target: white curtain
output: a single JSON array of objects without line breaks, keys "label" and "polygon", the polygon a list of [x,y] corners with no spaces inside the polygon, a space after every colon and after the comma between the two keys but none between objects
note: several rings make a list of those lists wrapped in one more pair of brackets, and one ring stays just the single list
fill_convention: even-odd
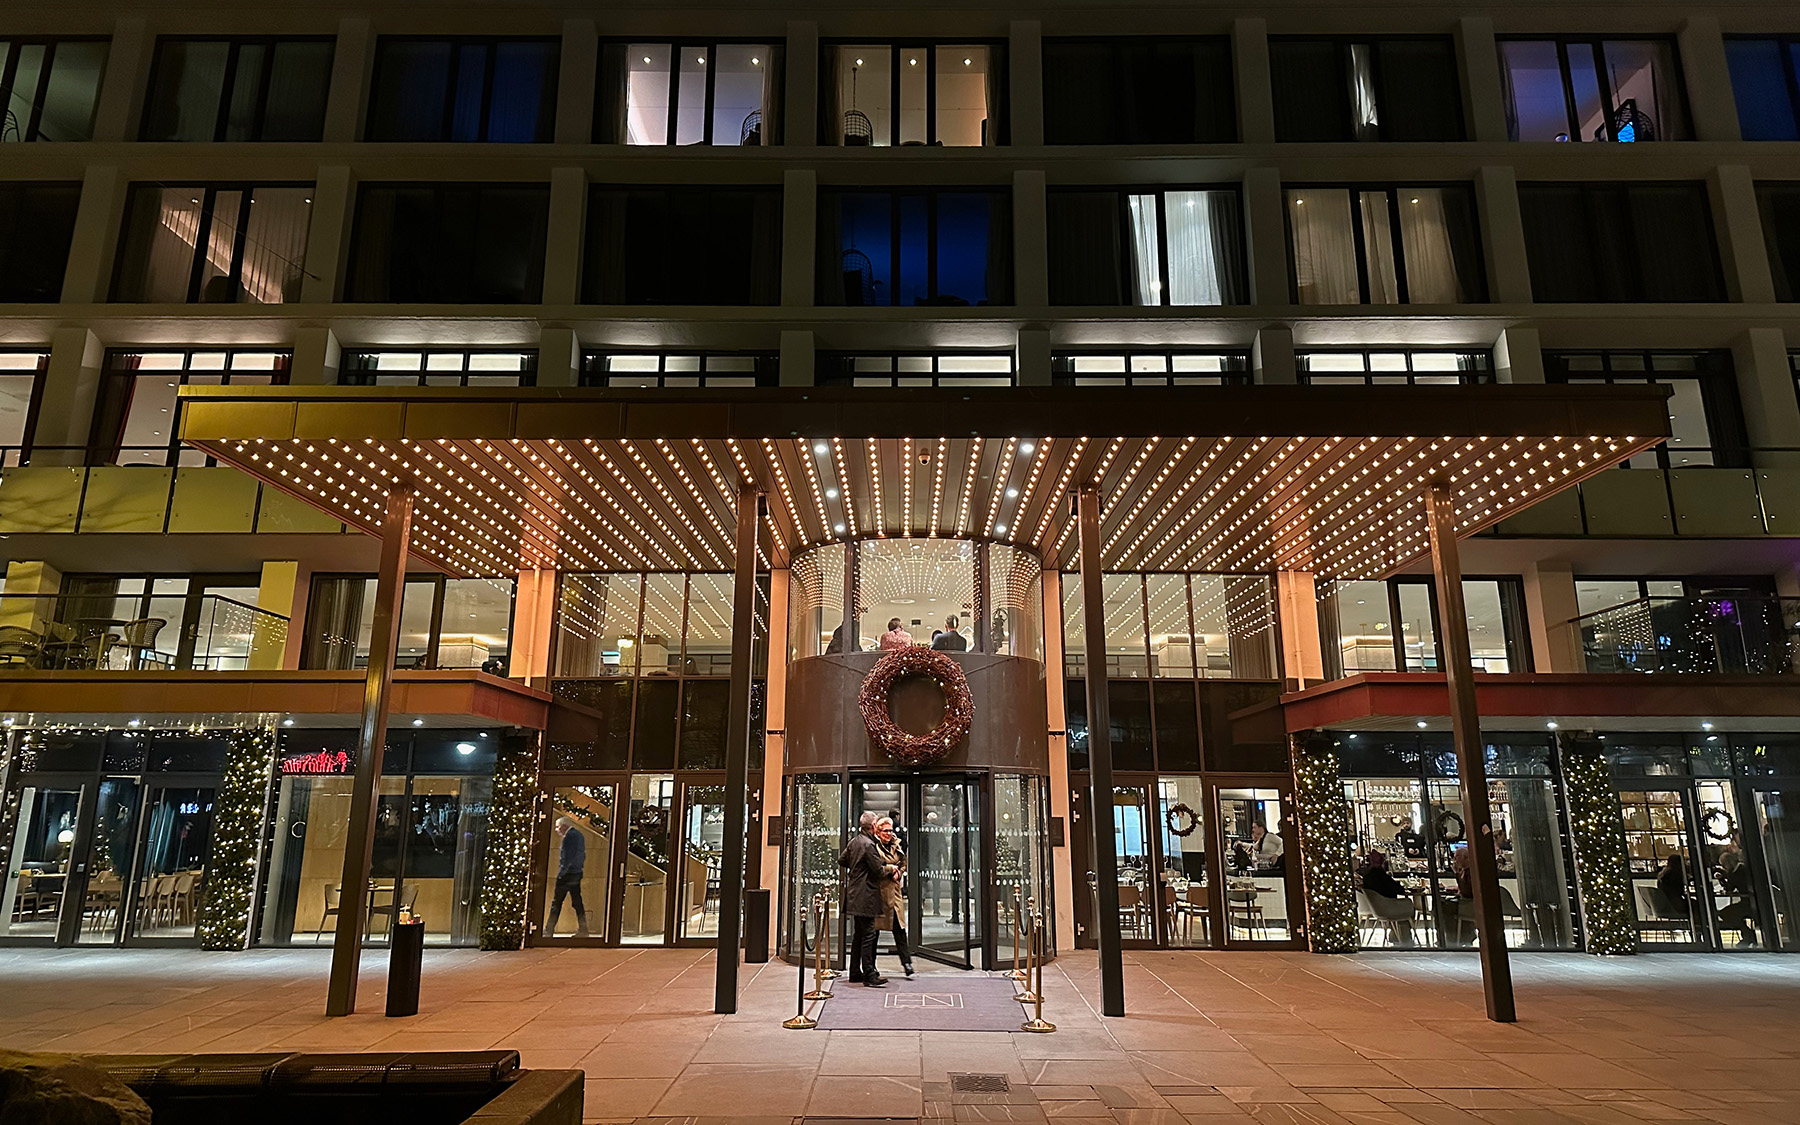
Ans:
[{"label": "white curtain", "polygon": [[1349,193],[1343,189],[1298,189],[1287,192],[1289,221],[1292,234],[1295,276],[1298,300],[1300,304],[1359,304],[1362,299],[1357,270],[1354,232]]},{"label": "white curtain", "polygon": [[1232,198],[1229,194],[1200,191],[1168,192],[1165,197],[1169,267],[1170,301],[1171,305],[1220,305],[1224,303],[1221,263],[1216,252],[1215,224],[1227,216],[1215,214],[1215,202],[1227,208]]},{"label": "white curtain", "polygon": [[1370,45],[1358,43],[1350,46],[1350,73],[1349,77],[1353,132],[1358,141],[1370,141],[1379,139],[1379,117],[1373,77]]},{"label": "white curtain", "polygon": [[1388,191],[1366,191],[1359,193],[1359,200],[1369,293],[1368,300],[1371,304],[1399,304],[1399,295]]},{"label": "white curtain", "polygon": [[1157,306],[1162,304],[1156,195],[1143,194],[1128,196],[1131,221],[1134,304],[1142,306]]},{"label": "white curtain", "polygon": [[1464,303],[1471,299],[1459,277],[1445,209],[1443,190],[1438,188],[1400,188],[1400,233],[1404,251],[1409,303],[1441,304]]}]

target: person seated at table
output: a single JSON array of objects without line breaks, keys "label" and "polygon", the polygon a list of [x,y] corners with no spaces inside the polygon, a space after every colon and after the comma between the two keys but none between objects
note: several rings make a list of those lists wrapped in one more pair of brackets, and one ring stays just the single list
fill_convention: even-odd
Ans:
[{"label": "person seated at table", "polygon": [[1412,947],[1417,943],[1412,928],[1413,903],[1410,895],[1389,871],[1386,854],[1372,849],[1355,873],[1356,885],[1370,896],[1370,904],[1379,918],[1392,923],[1396,945],[1400,947]]},{"label": "person seated at table", "polygon": [[1463,843],[1452,850],[1450,866],[1455,879],[1458,895],[1465,900],[1472,900],[1474,896],[1473,886],[1472,857],[1467,845]]},{"label": "person seated at table", "polygon": [[1737,948],[1752,948],[1758,945],[1756,926],[1759,920],[1750,883],[1750,869],[1739,854],[1736,863],[1727,869],[1722,869],[1719,879],[1719,886],[1724,895],[1733,896],[1735,900],[1727,903],[1718,910],[1717,916],[1721,925],[1738,925],[1741,936]]},{"label": "person seated at table", "polygon": [[912,637],[902,626],[901,618],[895,617],[889,621],[887,631],[879,638],[879,648],[883,651],[903,649],[911,647],[913,643]]},{"label": "person seated at table", "polygon": [[1251,847],[1256,869],[1280,873],[1285,870],[1285,843],[1278,834],[1270,833],[1262,823],[1253,823],[1251,830]]},{"label": "person seated at table", "polygon": [[1684,913],[1689,911],[1689,895],[1684,863],[1680,852],[1672,852],[1666,859],[1664,865],[1658,872],[1656,878],[1656,886],[1662,893],[1674,910]]}]

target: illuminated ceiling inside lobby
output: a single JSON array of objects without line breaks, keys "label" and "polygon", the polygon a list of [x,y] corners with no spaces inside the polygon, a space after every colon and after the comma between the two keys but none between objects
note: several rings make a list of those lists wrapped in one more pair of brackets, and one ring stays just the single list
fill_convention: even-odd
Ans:
[{"label": "illuminated ceiling inside lobby", "polygon": [[987,538],[1034,550],[1053,568],[1075,566],[1076,533],[1069,494],[1086,483],[1100,488],[1104,569],[1239,572],[1301,570],[1332,578],[1382,578],[1416,561],[1427,549],[1423,493],[1435,481],[1454,488],[1460,532],[1474,532],[1662,440],[1669,432],[1662,388],[1653,386],[1025,388],[942,391],[790,388],[737,391],[244,387],[183,388],[182,438],[365,531],[379,533],[388,489],[411,480],[418,496],[410,549],[423,561],[457,575],[499,575],[524,570],[720,570],[730,568],[737,492],[746,481],[768,494],[764,561],[783,566],[795,550],[840,538]]}]

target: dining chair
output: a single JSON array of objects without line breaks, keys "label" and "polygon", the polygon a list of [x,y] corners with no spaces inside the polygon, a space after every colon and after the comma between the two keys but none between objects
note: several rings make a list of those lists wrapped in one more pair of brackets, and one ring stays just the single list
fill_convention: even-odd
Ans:
[{"label": "dining chair", "polygon": [[1135,884],[1120,884],[1118,894],[1118,904],[1122,925],[1127,925],[1134,936],[1141,932],[1142,902],[1142,893]]},{"label": "dining chair", "polygon": [[315,932],[315,945],[322,939],[326,921],[338,916],[340,912],[341,896],[341,886],[336,883],[326,883],[323,887],[323,898],[324,906],[320,922]]},{"label": "dining chair", "polygon": [[189,870],[175,874],[171,890],[170,901],[171,916],[173,924],[183,926],[192,924],[194,917],[194,901],[199,875],[199,871]]},{"label": "dining chair", "polygon": [[1209,910],[1204,886],[1190,883],[1187,889],[1184,901],[1177,905],[1184,922],[1184,940],[1191,941],[1193,924],[1196,918],[1201,922],[1202,940],[1211,943]]},{"label": "dining chair", "polygon": [[1227,898],[1228,912],[1228,923],[1240,923],[1247,932],[1261,931],[1266,938],[1267,932],[1263,910],[1257,900],[1259,890],[1253,887],[1246,889],[1229,890]]},{"label": "dining chair", "polygon": [[122,642],[128,649],[129,669],[136,670],[143,668],[146,661],[153,661],[156,666],[162,666],[162,662],[154,659],[158,656],[155,647],[157,637],[161,629],[167,625],[167,620],[162,618],[141,618],[129,622],[121,627]]},{"label": "dining chair", "polygon": [[36,667],[41,657],[41,639],[38,634],[27,628],[19,626],[0,627],[0,665]]}]

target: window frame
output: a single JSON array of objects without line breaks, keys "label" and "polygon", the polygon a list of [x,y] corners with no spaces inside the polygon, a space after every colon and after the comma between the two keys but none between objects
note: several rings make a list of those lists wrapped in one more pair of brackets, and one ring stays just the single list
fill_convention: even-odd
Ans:
[{"label": "window frame", "polygon": [[[1618,142],[1612,117],[1618,109],[1617,95],[1606,67],[1604,45],[1610,42],[1655,42],[1666,46],[1671,52],[1672,71],[1671,78],[1681,98],[1683,115],[1690,118],[1688,132],[1692,132],[1691,101],[1688,97],[1677,36],[1656,34],[1620,36],[1569,34],[1510,34],[1495,36],[1504,91],[1505,56],[1502,47],[1509,42],[1549,42],[1556,46],[1563,96],[1568,140],[1577,143],[1639,143],[1635,137],[1632,142]],[[1603,140],[1583,138],[1579,133],[1580,123],[1576,116],[1577,97],[1570,68],[1568,48],[1572,45],[1586,46],[1593,52],[1595,73],[1607,107],[1604,125],[1607,135]],[[1503,108],[1511,113],[1511,107],[1503,104]],[[1656,138],[1664,142],[1670,138]]]},{"label": "window frame", "polygon": [[[1428,42],[1450,46],[1452,64],[1457,73],[1458,82],[1453,91],[1457,101],[1458,136],[1435,141],[1407,142],[1393,140],[1388,134],[1388,123],[1379,116],[1376,123],[1377,135],[1373,140],[1363,141],[1356,137],[1353,122],[1348,120],[1338,122],[1340,137],[1334,143],[1366,144],[1370,143],[1423,144],[1461,143],[1471,139],[1465,99],[1461,83],[1464,76],[1455,36],[1423,32],[1415,33],[1368,35],[1357,34],[1291,35],[1272,35],[1268,37],[1271,46],[1281,42],[1326,42],[1334,44],[1340,87],[1349,85],[1351,49],[1359,45],[1371,47],[1383,42]],[[1370,82],[1377,95],[1376,111],[1379,115],[1382,108],[1379,100],[1381,65],[1378,51],[1370,50]],[[1275,120],[1277,143],[1309,143],[1283,141],[1280,135],[1280,121]]]},{"label": "window frame", "polygon": [[[373,47],[368,89],[363,114],[363,140],[372,143],[419,144],[473,144],[506,143],[546,144],[554,142],[558,102],[554,92],[559,83],[557,75],[551,74],[549,79],[553,94],[550,100],[551,111],[548,120],[539,121],[538,137],[524,142],[489,141],[497,53],[499,44],[512,42],[555,44],[560,69],[562,40],[560,36],[506,35],[448,35],[382,34],[377,37]],[[443,102],[439,136],[425,140],[405,141],[370,136],[381,92],[382,67],[387,63],[383,47],[396,43],[446,43],[452,47],[452,68],[442,92]],[[452,136],[456,102],[454,62],[457,49],[476,46],[486,48],[477,138],[461,142]]]},{"label": "window frame", "polygon": [[[294,360],[292,348],[180,346],[153,346],[108,348],[103,357],[100,388],[93,416],[85,461],[89,466],[118,466],[120,456],[128,450],[149,452],[159,447],[122,445],[131,417],[131,405],[139,379],[176,376],[178,387],[188,385],[192,374],[220,375],[219,385],[231,385],[232,358],[241,353],[275,356],[272,368],[244,371],[245,376],[269,376],[267,383],[256,382],[249,385],[287,385]],[[183,358],[179,370],[127,371],[115,365],[121,357],[147,354],[180,354]],[[180,459],[183,448],[177,426],[171,425],[164,464],[141,467],[185,468]],[[216,372],[206,368],[196,373],[192,367],[193,357],[200,354],[224,354],[227,360]],[[217,459],[209,455],[202,460],[204,466],[216,466]],[[121,387],[131,391],[121,398]],[[116,417],[109,425],[109,418],[116,410]]]},{"label": "window frame", "polygon": [[[1652,384],[1680,380],[1693,380],[1700,392],[1709,442],[1703,451],[1712,457],[1712,464],[1688,468],[1742,468],[1750,466],[1749,445],[1741,399],[1736,386],[1735,361],[1728,349],[1618,348],[1612,349],[1545,349],[1543,356],[1547,384],[1610,384],[1619,383]],[[1653,366],[1655,356],[1693,356],[1701,360],[1709,357],[1724,366],[1710,370],[1695,369],[1692,373],[1660,371]],[[1604,367],[1599,371],[1569,371],[1567,361],[1572,357],[1599,357]],[[1664,441],[1653,449],[1658,469],[1665,472],[1684,466],[1671,465],[1669,445]],[[1614,356],[1641,356],[1646,367],[1613,371],[1612,366]]]},{"label": "window frame", "polygon": [[[317,183],[301,181],[230,181],[181,183],[171,181],[148,180],[132,182],[128,191],[109,293],[109,302],[126,304],[155,303],[151,301],[127,301],[119,295],[126,281],[127,252],[134,234],[130,220],[139,193],[175,189],[201,191],[201,225],[196,231],[189,273],[187,295],[181,304],[258,304],[266,307],[271,303],[242,300],[242,270],[250,242],[248,232],[255,192],[260,189],[301,189],[316,192]],[[239,209],[233,234],[233,253],[228,276],[234,288],[234,299],[229,302],[208,302],[202,300],[207,247],[211,241],[216,216],[215,201],[220,192],[242,192],[244,200]],[[303,259],[299,264],[302,276],[307,276]]]},{"label": "window frame", "polygon": [[[1197,380],[1217,379],[1220,386],[1247,386],[1253,384],[1253,360],[1249,349],[1206,346],[1151,348],[1128,346],[1117,348],[1094,347],[1054,351],[1051,358],[1052,384],[1060,386],[1158,386],[1211,385]],[[1243,367],[1237,370],[1222,370],[1216,373],[1177,371],[1174,365],[1178,358],[1213,356],[1225,361],[1240,361]],[[1127,370],[1116,372],[1085,372],[1076,370],[1076,361],[1086,358],[1115,358],[1125,360]],[[1138,371],[1131,368],[1132,361],[1139,358],[1154,358],[1163,360],[1164,369],[1160,371]]]},{"label": "window frame", "polygon": [[[51,352],[47,344],[44,348],[13,347],[0,348],[0,358],[15,356],[36,356],[38,361],[34,370],[29,371],[32,386],[18,446],[0,446],[0,466],[16,467],[29,465],[34,446],[35,432],[39,417]],[[25,378],[28,372],[24,367],[0,369],[0,379]]]},{"label": "window frame", "polygon": [[[625,138],[602,140],[602,112],[606,107],[604,82],[596,83],[592,143],[632,148],[691,147],[678,145],[681,69],[678,55],[682,49],[704,49],[709,63],[716,59],[718,48],[733,46],[768,46],[775,54],[765,72],[765,100],[771,107],[773,120],[763,119],[762,148],[781,144],[780,131],[784,90],[780,88],[785,71],[782,65],[786,47],[784,36],[762,39],[751,37],[628,37],[612,35],[599,38],[600,74],[605,74],[605,52],[609,46],[628,47],[633,44],[651,44],[670,47],[669,82],[666,139],[659,144],[631,145]],[[701,147],[747,147],[740,143],[721,145],[714,139],[715,71],[710,65],[706,69]]]},{"label": "window frame", "polygon": [[[1332,593],[1329,635],[1321,634],[1327,670],[1336,672],[1335,680],[1361,674],[1444,673],[1441,638],[1443,626],[1435,579],[1420,575],[1399,575],[1380,582],[1386,591],[1388,636],[1394,655],[1393,672],[1344,668],[1341,632],[1337,619],[1337,593]],[[1462,575],[1462,583],[1493,582],[1502,592],[1502,641],[1508,663],[1508,672],[1483,674],[1531,674],[1535,669],[1523,580],[1521,575],[1476,573]],[[1423,587],[1427,593],[1433,646],[1437,668],[1409,667],[1404,629],[1394,628],[1402,619],[1401,588],[1405,586]],[[1326,614],[1320,613],[1321,629],[1326,626]]]},{"label": "window frame", "polygon": [[107,68],[112,61],[110,52],[111,36],[19,36],[6,38],[7,49],[0,61],[0,94],[5,100],[0,102],[0,142],[4,142],[3,129],[4,114],[12,96],[19,63],[20,47],[43,46],[47,48],[46,63],[39,74],[37,87],[30,98],[32,109],[30,120],[20,127],[19,143],[39,142],[44,140],[40,133],[49,84],[55,68],[57,51],[62,43],[107,43],[106,57],[96,81],[94,108],[88,122],[87,134],[76,140],[91,141],[94,116],[98,110],[101,90],[105,82]]},{"label": "window frame", "polygon": [[[1124,304],[1121,308],[1232,308],[1251,303],[1247,276],[1250,250],[1242,182],[1155,184],[1136,186],[1057,186],[1049,190],[1056,195],[1112,195],[1116,197],[1121,252],[1118,264],[1118,279],[1123,294],[1135,292],[1135,276],[1130,250],[1134,244],[1130,199],[1134,196],[1147,195],[1154,197],[1156,222],[1158,305]],[[1167,195],[1173,192],[1217,192],[1231,195],[1236,209],[1240,239],[1240,273],[1221,289],[1226,295],[1241,297],[1238,301],[1222,301],[1217,305],[1172,305],[1171,300],[1169,233],[1167,218]]]},{"label": "window frame", "polygon": [[[295,35],[158,35],[155,41],[137,139],[154,143],[201,143],[197,142],[147,138],[166,61],[163,47],[168,43],[228,43],[229,49],[221,83],[211,142],[223,143],[230,117],[233,87],[240,63],[242,49],[246,46],[263,46],[270,49],[263,61],[258,81],[250,136],[230,143],[262,143],[275,46],[284,43],[327,43],[333,46],[332,64],[327,69],[327,92],[336,59],[336,35]],[[321,127],[325,115],[321,106]]]},{"label": "window frame", "polygon": [[[443,620],[448,580],[455,577],[441,573],[422,573],[410,572],[404,576],[401,592],[403,602],[406,586],[430,586],[433,592],[426,652],[423,662],[407,670],[438,670],[438,660],[443,634]],[[310,645],[314,609],[322,600],[314,596],[325,582],[352,580],[375,581],[378,576],[374,572],[342,571],[316,571],[308,582],[305,616],[301,623],[300,665],[302,669],[312,668],[306,658]],[[516,576],[501,575],[460,579],[467,581],[509,581],[511,585],[507,623],[507,661],[509,671],[513,653],[512,636],[517,623],[518,595]],[[354,665],[355,651],[352,643],[352,670],[357,670]]]},{"label": "window frame", "polygon": [[[1418,182],[1282,182],[1285,240],[1291,303],[1300,305],[1297,246],[1288,195],[1296,191],[1327,190],[1346,192],[1351,210],[1351,230],[1355,252],[1360,305],[1385,308],[1412,305],[1399,200],[1402,189],[1453,190],[1461,192],[1470,204],[1475,221],[1475,238],[1471,246],[1475,259],[1471,264],[1472,273],[1481,279],[1481,293],[1462,303],[1472,305],[1487,304],[1492,301],[1479,207],[1472,182],[1431,180]],[[1372,302],[1362,195],[1371,192],[1384,192],[1388,197],[1388,222],[1390,250],[1394,264],[1397,300],[1391,305]]]},{"label": "window frame", "polygon": [[[973,148],[1003,147],[1010,144],[1010,107],[1007,64],[1008,39],[962,38],[896,38],[876,37],[872,40],[836,37],[820,40],[819,80],[836,79],[837,71],[830,61],[832,52],[847,46],[886,47],[889,52],[889,138],[900,136],[902,50],[924,50],[927,65],[924,147],[942,147],[937,132],[937,49],[944,47],[981,47],[987,50],[990,66],[999,66],[1000,74],[993,87],[1001,92],[1001,105],[987,107],[995,138],[990,142]],[[831,148],[854,147],[829,139],[839,135],[841,123],[826,116],[831,112],[832,99],[821,85],[819,100],[821,146]],[[884,148],[920,147],[890,142]]]},{"label": "window frame", "polygon": [[[1005,377],[1009,386],[1018,386],[1018,368],[1015,350],[966,348],[962,349],[911,349],[891,350],[869,349],[819,351],[816,358],[817,385],[845,387],[871,386],[908,387],[927,385],[935,387],[993,386],[993,380]],[[1010,369],[1003,375],[999,372],[968,372],[942,371],[942,361],[961,358],[1006,358]],[[851,368],[855,361],[862,358],[890,360],[890,370],[856,373]],[[900,371],[901,360],[930,359],[930,371]]]},{"label": "window frame", "polygon": [[[364,386],[397,385],[378,382],[384,377],[416,375],[418,387],[449,385],[441,381],[458,375],[460,387],[468,387],[471,375],[479,377],[489,374],[503,376],[514,373],[472,371],[468,363],[472,357],[485,354],[519,355],[523,358],[517,374],[519,387],[535,387],[539,353],[534,349],[493,347],[473,348],[396,347],[347,347],[342,349],[338,382],[339,386]],[[349,365],[353,357],[358,361],[375,358],[388,353],[421,355],[421,363],[417,371],[381,372],[378,366],[353,370]],[[461,357],[463,366],[457,371],[429,369],[431,356],[452,355]],[[426,378],[435,378],[441,382],[428,383]]]},{"label": "window frame", "polygon": [[[1418,376],[1456,375],[1461,386],[1497,383],[1491,349],[1470,349],[1452,345],[1440,348],[1425,346],[1369,347],[1323,347],[1296,349],[1296,371],[1299,385],[1311,385],[1315,376],[1346,380],[1357,377],[1357,372],[1310,371],[1304,365],[1304,357],[1319,355],[1360,355],[1365,366],[1360,376],[1365,386],[1385,385],[1401,378],[1407,386],[1416,386]],[[1478,357],[1482,362],[1482,368],[1468,372],[1419,371],[1414,368],[1415,356],[1426,354],[1436,355],[1449,354]],[[1370,358],[1375,355],[1399,355],[1405,358],[1407,366],[1403,372],[1375,371],[1370,365]],[[1384,383],[1374,382],[1380,377]]]},{"label": "window frame", "polygon": [[[710,386],[737,387],[748,377],[757,388],[779,385],[780,355],[775,351],[735,351],[702,349],[686,350],[615,348],[582,349],[577,386],[603,388],[617,386],[628,390],[634,383],[613,384],[610,379],[615,375],[656,387],[705,387]],[[656,360],[656,371],[614,372],[606,370],[600,365],[612,357],[636,357]],[[749,359],[752,363],[752,371],[708,371],[708,360],[715,359]],[[670,371],[667,366],[669,360],[676,357],[697,359],[700,366],[696,371]],[[714,377],[726,381],[718,384],[709,383]],[[669,379],[694,381],[670,383]]]}]

